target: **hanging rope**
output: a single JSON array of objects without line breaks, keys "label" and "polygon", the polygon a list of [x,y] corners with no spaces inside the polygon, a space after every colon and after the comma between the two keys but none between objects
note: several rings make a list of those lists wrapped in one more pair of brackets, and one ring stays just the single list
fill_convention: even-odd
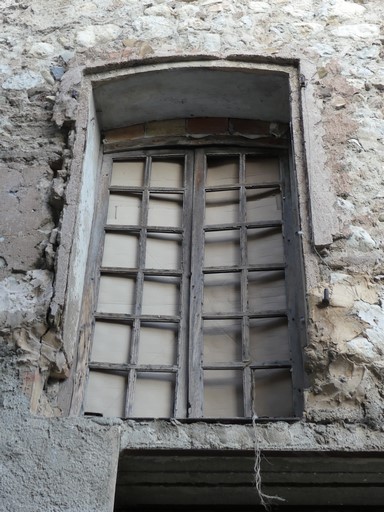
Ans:
[{"label": "hanging rope", "polygon": [[254,468],[254,482],[257,493],[260,500],[260,504],[268,511],[270,510],[270,504],[267,500],[272,500],[285,501],[285,499],[275,495],[269,495],[265,494],[262,490],[261,473],[261,450],[259,441],[258,436],[256,424],[257,415],[254,413],[252,418],[252,422],[254,437],[254,451],[255,457]]}]

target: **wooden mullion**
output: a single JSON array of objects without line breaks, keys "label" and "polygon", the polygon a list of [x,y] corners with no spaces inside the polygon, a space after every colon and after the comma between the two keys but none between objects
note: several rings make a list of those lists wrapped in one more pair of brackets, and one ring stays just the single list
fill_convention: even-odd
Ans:
[{"label": "wooden mullion", "polygon": [[[240,193],[240,201],[239,208],[240,220],[243,224],[240,230],[240,253],[241,275],[241,307],[242,317],[241,322],[242,326],[241,330],[242,344],[242,359],[246,362],[250,361],[249,338],[248,296],[248,267],[247,244],[247,230],[245,223],[247,219],[246,214],[247,201],[245,183],[246,183],[245,166],[245,154],[240,154],[239,167],[239,180],[241,184]],[[242,378],[243,382],[243,398],[244,416],[252,416],[252,399],[251,395],[252,383],[252,377],[250,368],[244,365]]]},{"label": "wooden mullion", "polygon": [[[138,359],[141,321],[140,319],[142,308],[143,291],[144,281],[144,275],[143,270],[145,266],[146,247],[147,235],[146,228],[148,215],[149,199],[149,193],[148,189],[150,180],[151,164],[151,157],[146,157],[144,181],[144,189],[142,194],[141,215],[140,220],[141,226],[139,240],[138,271],[137,270],[135,293],[135,317],[133,325],[130,352],[130,358],[129,363],[132,365],[137,365]],[[136,380],[136,371],[131,368],[129,372],[125,411],[127,417],[131,416],[134,400],[134,392]]]},{"label": "wooden mullion", "polygon": [[189,359],[189,417],[199,418],[203,416],[203,373],[201,365],[202,361],[203,325],[202,318],[204,277],[202,270],[202,260],[204,252],[204,229],[203,229],[205,213],[205,193],[204,189],[206,169],[206,162],[205,151],[199,148],[195,152],[193,199],[193,205],[191,215],[192,223],[191,268],[191,287],[189,335],[190,336]]},{"label": "wooden mullion", "polygon": [[182,274],[180,286],[180,319],[178,336],[177,367],[178,368],[175,388],[174,417],[183,418],[187,417],[188,401],[188,364],[189,318],[190,284],[189,278],[191,270],[191,222],[192,214],[191,216],[193,193],[193,151],[186,151],[184,163],[184,195],[182,221],[183,232],[182,237],[182,255],[181,268]]}]

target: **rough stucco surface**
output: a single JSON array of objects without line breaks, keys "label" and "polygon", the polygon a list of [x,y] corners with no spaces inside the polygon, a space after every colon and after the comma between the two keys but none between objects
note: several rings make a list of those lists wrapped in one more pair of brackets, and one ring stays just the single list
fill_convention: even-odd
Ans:
[{"label": "rough stucco surface", "polygon": [[[0,432],[1,462],[0,510],[14,512],[43,510],[48,511],[87,512],[99,510],[112,510],[114,495],[114,481],[117,468],[119,445],[117,432],[118,427],[104,427],[74,420],[46,420],[39,418],[29,418],[22,415],[2,414],[3,427]],[[20,481],[24,484],[21,490]]]},{"label": "rough stucco surface", "polygon": [[[314,130],[324,171],[329,174],[330,195],[324,196],[319,189],[312,202],[334,220],[328,242],[313,249],[308,235],[303,242],[308,251],[309,336],[306,357],[308,383],[304,421],[293,428],[303,431],[307,446],[333,446],[349,450],[354,443],[347,441],[338,425],[346,423],[372,446],[382,447],[381,433],[383,412],[384,296],[384,181],[383,177],[384,105],[383,31],[384,7],[382,0],[277,0],[273,1],[223,0],[54,0],[21,1],[3,0],[1,12],[0,61],[0,300],[1,374],[0,385],[2,414],[0,437],[15,436],[12,459],[7,458],[7,493],[26,478],[28,465],[54,487],[60,489],[53,451],[44,460],[40,453],[54,446],[69,464],[64,471],[70,471],[75,457],[96,461],[96,471],[84,485],[86,496],[78,507],[50,496],[50,509],[40,494],[39,486],[29,492],[37,504],[34,510],[110,510],[110,505],[99,506],[89,491],[99,479],[98,465],[102,460],[102,436],[118,437],[114,426],[88,428],[85,419],[75,424],[27,416],[27,403],[35,415],[61,416],[56,401],[58,385],[68,374],[68,355],[64,352],[61,338],[63,298],[55,301],[51,311],[51,298],[65,296],[65,283],[55,281],[57,248],[69,256],[71,243],[74,197],[78,176],[71,165],[75,138],[83,133],[75,122],[79,109],[82,67],[102,63],[116,63],[168,55],[177,56],[213,54],[222,59],[229,54],[294,59],[306,62],[302,100],[304,125]],[[313,155],[310,136],[305,139],[307,164],[317,169],[318,155]],[[324,288],[330,289],[331,307],[320,307]],[[31,510],[25,500],[3,510]],[[63,209],[68,212],[65,231],[61,229]],[[66,193],[68,180],[72,180],[71,194]],[[134,437],[129,426],[125,435]],[[20,432],[28,432],[29,439],[23,438]],[[16,437],[23,448],[18,452]],[[27,454],[34,451],[36,460]]]}]

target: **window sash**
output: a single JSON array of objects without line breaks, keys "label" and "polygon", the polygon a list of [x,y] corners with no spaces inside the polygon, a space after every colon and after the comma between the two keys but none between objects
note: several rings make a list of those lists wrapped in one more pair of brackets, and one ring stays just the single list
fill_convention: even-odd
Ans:
[{"label": "window sash", "polygon": [[[122,372],[128,375],[127,390],[125,400],[124,417],[131,417],[133,412],[135,381],[138,372],[169,373],[176,375],[174,401],[171,417],[204,418],[204,398],[203,377],[205,371],[242,371],[243,417],[252,417],[254,410],[252,392],[254,375],[259,371],[284,369],[292,372],[293,408],[291,416],[299,416],[302,403],[298,391],[301,387],[301,350],[297,348],[299,335],[296,329],[298,301],[290,289],[293,281],[297,281],[297,271],[293,280],[290,268],[296,257],[297,244],[292,244],[294,226],[298,224],[290,192],[292,183],[286,153],[245,149],[201,148],[194,150],[150,150],[110,156],[114,162],[146,156],[144,187],[110,185],[110,194],[123,193],[142,193],[140,225],[106,225],[105,233],[137,233],[140,238],[138,268],[121,269],[105,267],[100,270],[101,275],[128,276],[136,275],[136,300],[133,314],[118,315],[97,312],[95,320],[129,324],[133,329],[129,363],[119,364],[91,361],[89,367],[91,371]],[[179,322],[178,349],[177,362],[172,365],[139,365],[137,357],[139,346],[140,322],[160,321],[159,319],[141,313],[144,278],[153,274],[180,278],[180,315],[164,316],[160,319],[163,323]],[[250,342],[249,335],[250,321],[268,318],[287,318],[290,342],[291,357],[285,360],[249,362]],[[241,325],[242,362],[234,361],[223,363],[203,363],[203,322],[216,319],[238,321]],[[286,270],[286,299],[289,304],[285,308],[248,312],[248,274]],[[235,273],[240,275],[240,310],[220,315],[203,312],[204,278],[220,273],[225,274]],[[144,268],[146,238],[149,233],[167,233],[178,233],[182,238],[182,268],[178,271],[153,270]],[[282,228],[285,241],[285,262],[278,264],[250,265],[247,255],[247,231],[267,228]],[[240,240],[240,263],[231,267],[203,267],[202,262],[206,234],[227,231],[238,231]],[[182,228],[147,226],[149,196],[156,193],[184,195]],[[247,192],[274,188],[278,188],[282,195],[282,220],[265,220],[257,222],[246,222]],[[234,190],[239,192],[239,222],[204,225],[206,194]],[[168,187],[152,187],[149,181],[151,157],[185,157],[183,186],[178,190]],[[205,183],[207,171],[207,157],[239,155],[239,182],[231,185],[210,185]],[[258,156],[279,158],[281,179],[276,182],[246,183],[245,172],[245,158]],[[290,242],[295,251],[289,248]]]}]

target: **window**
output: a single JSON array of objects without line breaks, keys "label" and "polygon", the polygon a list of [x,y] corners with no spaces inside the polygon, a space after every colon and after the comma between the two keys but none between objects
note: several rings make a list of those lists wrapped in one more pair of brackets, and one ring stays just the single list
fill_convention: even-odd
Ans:
[{"label": "window", "polygon": [[300,415],[302,404],[302,381],[300,341],[304,324],[300,246],[297,235],[296,199],[287,151],[239,148],[222,148],[159,149],[109,155],[111,172],[99,285],[93,341],[89,364],[89,379],[84,411],[109,416],[132,417],[218,418],[233,420],[240,418],[291,418]]}]

